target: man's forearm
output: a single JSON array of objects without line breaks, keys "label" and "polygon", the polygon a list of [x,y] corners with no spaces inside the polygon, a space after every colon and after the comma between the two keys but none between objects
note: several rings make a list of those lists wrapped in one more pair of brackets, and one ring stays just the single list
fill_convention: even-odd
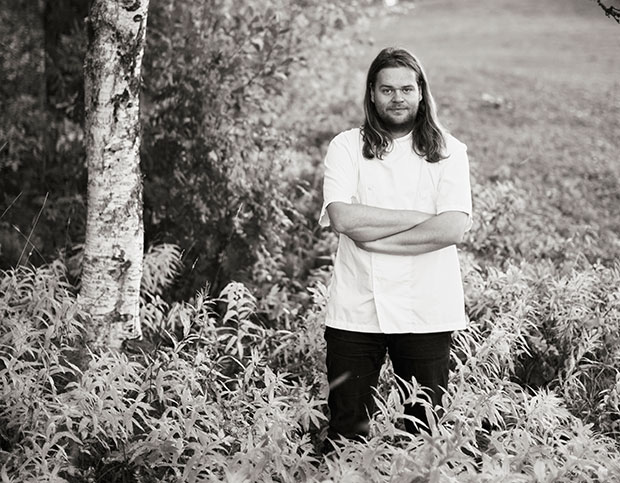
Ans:
[{"label": "man's forearm", "polygon": [[430,219],[433,215],[413,210],[400,210],[386,209],[359,204],[351,204],[340,202],[333,202],[327,208],[332,226],[338,232],[344,234],[355,241],[362,242],[377,240],[406,231]]},{"label": "man's forearm", "polygon": [[381,239],[370,241],[357,241],[357,245],[361,248],[368,251],[398,255],[417,255],[441,249],[460,242],[463,236],[469,215],[461,212],[445,212],[430,219],[415,227]]},{"label": "man's forearm", "polygon": [[419,255],[442,249],[455,243],[437,243],[415,244],[405,245],[390,240],[387,238],[381,239],[369,242],[355,242],[359,247],[369,252],[382,253],[393,255]]}]

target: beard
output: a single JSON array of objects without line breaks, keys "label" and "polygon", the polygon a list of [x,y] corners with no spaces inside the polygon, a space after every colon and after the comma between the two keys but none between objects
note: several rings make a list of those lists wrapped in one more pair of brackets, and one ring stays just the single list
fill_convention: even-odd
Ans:
[{"label": "beard", "polygon": [[377,109],[378,118],[383,128],[389,132],[401,131],[405,130],[409,131],[413,129],[417,114],[417,110],[411,110],[405,114],[407,116],[402,116],[394,115],[394,112],[387,109]]}]

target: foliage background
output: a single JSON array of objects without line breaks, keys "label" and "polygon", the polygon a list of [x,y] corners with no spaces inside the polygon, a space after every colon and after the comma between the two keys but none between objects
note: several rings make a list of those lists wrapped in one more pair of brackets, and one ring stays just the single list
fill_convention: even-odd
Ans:
[{"label": "foliage background", "polygon": [[[64,0],[41,12],[37,3],[22,1],[0,12],[1,63],[0,180],[0,260],[4,269],[0,283],[0,479],[6,481],[619,481],[620,389],[618,334],[620,312],[618,146],[620,109],[618,27],[591,1],[479,0],[403,3],[392,10],[370,2],[327,5],[319,0],[251,2],[152,2],[143,90],[143,157],[147,242],[142,313],[146,339],[120,354],[84,354],[75,303],[83,226],[85,181],[80,102],[83,2]],[[445,125],[468,145],[473,173],[476,221],[461,250],[470,328],[456,336],[446,413],[429,435],[411,437],[402,431],[402,403],[385,367],[369,442],[344,445],[336,459],[322,459],[317,452],[324,432],[326,384],[323,373],[322,310],[336,237],[317,228],[322,155],[331,136],[360,122],[365,68],[382,45],[402,44],[422,57]]]}]

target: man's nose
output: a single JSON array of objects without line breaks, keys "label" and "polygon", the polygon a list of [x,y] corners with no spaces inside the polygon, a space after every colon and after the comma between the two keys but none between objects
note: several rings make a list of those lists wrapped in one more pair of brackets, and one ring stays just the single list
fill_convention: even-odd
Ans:
[{"label": "man's nose", "polygon": [[392,100],[395,102],[402,102],[403,100],[402,92],[398,89],[395,89],[394,92]]}]

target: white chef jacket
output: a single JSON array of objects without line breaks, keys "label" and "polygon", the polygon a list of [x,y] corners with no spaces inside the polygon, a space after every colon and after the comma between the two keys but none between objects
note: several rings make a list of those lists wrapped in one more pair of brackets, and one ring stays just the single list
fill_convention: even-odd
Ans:
[{"label": "white chef jacket", "polygon": [[[326,315],[326,326],[359,332],[382,333],[428,333],[465,329],[466,319],[461,274],[455,245],[421,255],[397,255],[369,252],[358,248],[348,236],[340,233],[332,279],[329,287]],[[324,199],[319,222],[321,226],[329,226],[330,222],[326,207],[333,202],[358,203],[388,209],[409,209],[434,214],[450,211],[466,212],[471,218],[472,208],[468,158],[465,144],[446,134],[447,158],[435,163],[429,163],[413,151],[411,134],[394,140],[391,149],[383,160],[364,158],[362,154],[362,140],[360,128],[342,132],[331,141],[326,155],[323,193]]]}]

